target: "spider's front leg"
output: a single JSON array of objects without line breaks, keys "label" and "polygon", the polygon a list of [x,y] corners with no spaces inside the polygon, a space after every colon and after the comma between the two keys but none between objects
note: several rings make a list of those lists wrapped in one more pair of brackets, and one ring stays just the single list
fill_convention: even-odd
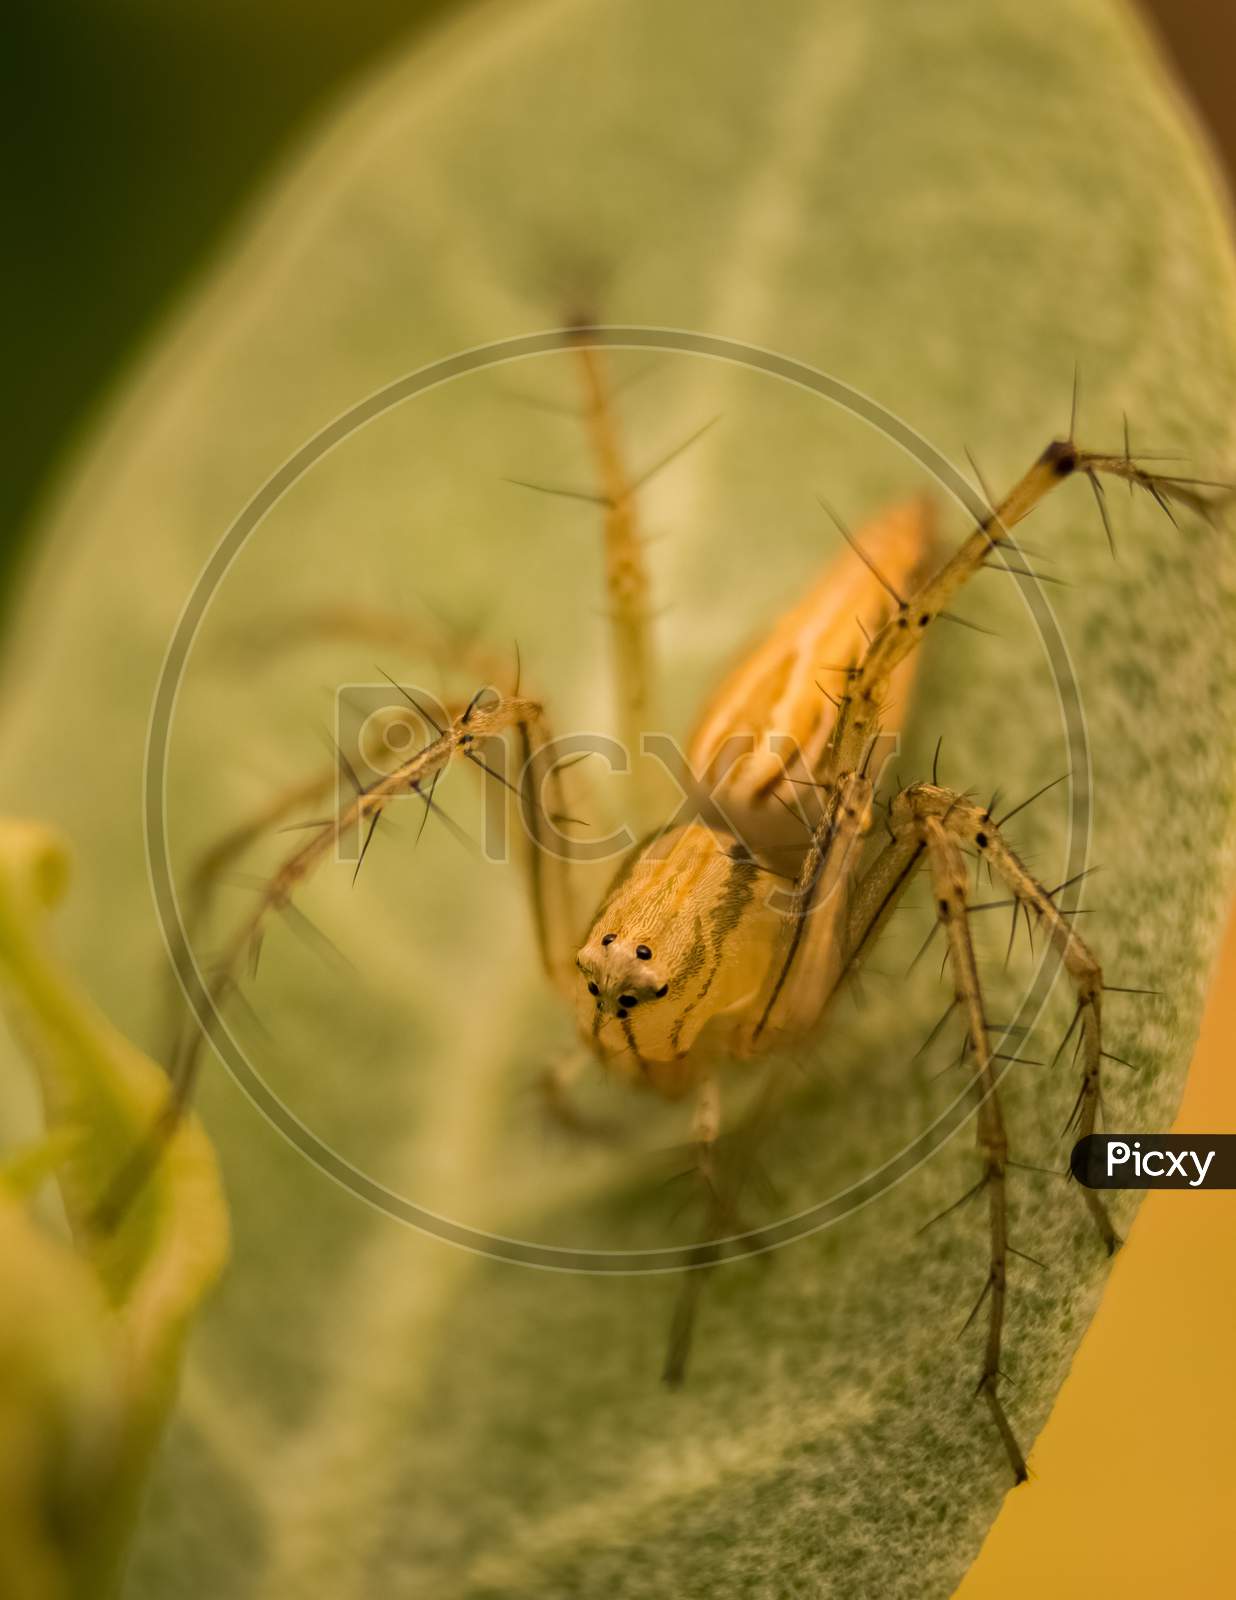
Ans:
[{"label": "spider's front leg", "polygon": [[602,505],[606,592],[610,630],[614,700],[619,732],[633,760],[638,757],[640,737],[654,715],[654,663],[650,628],[651,590],[636,502],[640,480],[628,470],[601,351],[582,340],[575,346],[584,396],[584,420],[599,482],[599,499]]},{"label": "spider's front leg", "polygon": [[[212,975],[203,976],[185,945],[186,962],[179,974],[196,1014],[171,1076],[163,1105],[150,1128],[113,1181],[91,1220],[104,1234],[114,1229],[179,1127],[191,1101],[207,1036],[207,1014],[217,1023],[220,1009],[238,990],[245,964],[254,967],[268,924],[277,913],[291,914],[295,892],[328,861],[339,840],[361,828],[365,834],[353,880],[387,807],[403,794],[416,795],[428,811],[435,808],[436,784],[453,764],[471,763],[509,788],[516,788],[489,766],[482,753],[487,742],[512,732],[521,739],[525,754],[524,783],[517,789],[531,836],[529,857],[540,947],[547,970],[559,973],[565,958],[562,952],[569,943],[567,862],[559,851],[554,868],[545,873],[539,841],[551,822],[539,810],[542,795],[559,796],[562,786],[539,701],[481,690],[444,727],[432,722],[436,737],[392,771],[360,787],[336,816],[312,824],[305,842],[289,854],[261,887],[252,910],[235,928]],[[547,766],[531,796],[527,788],[539,759]]]},{"label": "spider's front leg", "polygon": [[660,473],[668,468],[718,420],[710,419],[649,462],[631,463],[618,403],[622,385],[612,379],[607,351],[591,341],[588,325],[578,323],[572,341],[572,355],[582,396],[580,411],[594,477],[590,488],[552,486],[516,479],[523,487],[595,505],[601,512],[604,571],[604,613],[607,624],[614,727],[629,759],[630,782],[624,788],[636,834],[642,836],[659,823],[672,803],[672,788],[656,759],[642,753],[642,736],[659,729],[658,686],[653,620],[652,584],[640,506],[641,491]]},{"label": "spider's front leg", "polygon": [[974,1089],[977,1102],[977,1146],[982,1166],[980,1184],[988,1196],[990,1251],[988,1276],[975,1311],[985,1298],[991,1302],[979,1392],[983,1394],[1005,1448],[1017,1483],[1027,1479],[1026,1462],[997,1393],[1007,1294],[1007,1271],[1009,1250],[1006,1179],[1008,1142],[994,1074],[990,1040],[968,919],[966,870],[959,844],[937,816],[929,815],[921,821],[921,833],[927,852],[937,913],[945,929],[957,996],[964,1012],[974,1064]]},{"label": "spider's front leg", "polygon": [[564,1000],[573,1000],[576,981],[575,954],[581,929],[572,841],[566,829],[571,823],[565,765],[556,755],[553,736],[539,704],[533,714],[518,720],[514,728],[520,771],[517,793],[520,825],[517,830],[536,937],[544,973]]},{"label": "spider's front leg", "polygon": [[[706,1187],[707,1209],[704,1244],[705,1257],[715,1252],[715,1260],[721,1259],[721,1247],[714,1242],[738,1227],[737,1194],[733,1178],[718,1169],[718,1147],[722,1128],[720,1091],[714,1076],[705,1076],[697,1087],[692,1117],[692,1137],[696,1174]],[[675,1304],[662,1379],[671,1388],[679,1388],[685,1380],[700,1298],[712,1262],[707,1261],[685,1272]]]},{"label": "spider's front leg", "polygon": [[[972,1318],[985,1300],[989,1303],[987,1338],[979,1386],[1001,1436],[1017,1482],[1026,1477],[1025,1461],[997,1393],[1007,1296],[1008,1236],[1006,1185],[1008,1142],[999,1100],[990,1036],[970,931],[966,870],[961,845],[978,850],[1020,902],[1044,924],[1078,998],[1070,1035],[1080,1024],[1081,1080],[1073,1117],[1080,1137],[1093,1132],[1100,1102],[1102,972],[1097,960],[1046,891],[1016,856],[987,812],[956,791],[919,783],[897,795],[890,809],[890,841],[856,887],[851,902],[848,945],[852,967],[860,961],[925,854],[930,871],[936,914],[946,934],[956,1002],[964,1015],[974,1068],[973,1085],[977,1103],[977,1145],[983,1169],[977,1186],[988,1196],[990,1239],[989,1273]],[[1082,1191],[1098,1233],[1109,1253],[1119,1244],[1104,1204],[1096,1191]]]},{"label": "spider's front leg", "polygon": [[749,1050],[769,1048],[778,1038],[796,1042],[817,1027],[845,972],[847,964],[847,930],[850,901],[864,841],[871,825],[873,788],[869,778],[856,772],[845,775],[827,800],[824,818],[815,826],[783,919],[779,944],[749,1039]]},{"label": "spider's front leg", "polygon": [[[1076,1007],[1067,1038],[1080,1028],[1081,1079],[1070,1123],[1080,1139],[1094,1132],[1101,1103],[1102,1032],[1101,1017],[1103,978],[1099,961],[1048,892],[1025,867],[987,812],[964,795],[926,783],[909,788],[893,802],[891,820],[893,831],[913,831],[925,842],[930,859],[941,855],[926,832],[928,821],[935,821],[952,841],[976,848],[1022,906],[1026,906],[1043,925],[1059,955],[1076,997]],[[1099,1236],[1110,1255],[1120,1243],[1100,1194],[1088,1188],[1081,1190]]]},{"label": "spider's front leg", "polygon": [[834,785],[842,774],[860,767],[865,751],[880,728],[881,703],[887,695],[895,673],[966,583],[986,566],[995,551],[1008,541],[1008,531],[1029,515],[1059,485],[1080,475],[1089,481],[1105,528],[1110,533],[1103,482],[1107,478],[1120,479],[1150,495],[1174,522],[1172,503],[1209,519],[1234,493],[1228,485],[1148,471],[1129,456],[1080,450],[1070,438],[1052,442],[1000,502],[985,515],[948,561],[927,581],[900,602],[849,673],[847,687],[827,755],[818,777]]}]

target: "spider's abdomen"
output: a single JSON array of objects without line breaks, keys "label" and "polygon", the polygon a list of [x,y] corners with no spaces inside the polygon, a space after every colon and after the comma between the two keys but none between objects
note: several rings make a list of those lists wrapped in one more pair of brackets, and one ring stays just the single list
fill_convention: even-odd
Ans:
[{"label": "spider's abdomen", "polygon": [[[805,597],[780,616],[761,641],[730,672],[701,714],[689,744],[688,763],[707,792],[714,795],[751,850],[783,871],[794,870],[787,853],[802,836],[785,807],[800,810],[808,798],[803,788],[816,774],[847,686],[846,669],[860,658],[868,635],[874,634],[896,608],[894,595],[911,592],[931,561],[934,545],[933,515],[930,503],[917,498],[889,511],[860,528],[854,538],[863,555],[849,548],[827,567]],[[897,674],[886,698],[884,727],[899,729],[912,669],[908,666]]]}]

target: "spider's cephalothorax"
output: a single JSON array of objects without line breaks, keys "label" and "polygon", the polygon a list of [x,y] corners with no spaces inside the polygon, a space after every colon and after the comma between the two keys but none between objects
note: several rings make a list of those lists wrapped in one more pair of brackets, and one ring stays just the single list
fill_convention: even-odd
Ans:
[{"label": "spider's cephalothorax", "polygon": [[[571,852],[549,846],[553,820],[569,815],[543,709],[491,667],[492,696],[472,699],[415,755],[366,788],[285,862],[240,930],[210,990],[216,1005],[228,995],[266,923],[347,829],[363,828],[366,846],[389,801],[411,791],[433,808],[435,785],[450,763],[469,764],[513,787],[486,763],[477,739],[513,735],[523,759],[520,793],[531,903],[544,971],[576,1017],[585,1060],[667,1098],[695,1096],[695,1145],[708,1183],[712,1240],[734,1224],[738,1195],[721,1192],[710,1156],[720,1132],[718,1069],[815,1034],[845,978],[861,963],[912,878],[925,866],[947,946],[956,1006],[964,1018],[975,1099],[979,1178],[988,1205],[987,1332],[979,1386],[1018,1480],[1026,1467],[998,1393],[1006,1301],[1008,1147],[980,978],[971,940],[964,851],[976,853],[1053,943],[1077,998],[1073,1026],[1080,1070],[1074,1124],[1078,1138],[1093,1132],[1100,1100],[1102,975],[1099,965],[1067,917],[1009,847],[997,822],[963,793],[915,783],[888,801],[885,827],[873,831],[873,749],[883,730],[900,725],[916,646],[966,583],[1045,496],[1073,475],[1087,476],[1106,520],[1100,478],[1111,476],[1204,515],[1213,503],[1196,481],[1149,472],[1130,456],[1082,452],[1071,438],[1051,444],[941,565],[934,565],[930,510],[917,500],[876,520],[740,662],[704,709],[685,753],[693,782],[708,801],[693,816],[642,820],[653,831],[628,856],[593,916],[580,915]],[[654,680],[649,649],[648,577],[635,514],[634,485],[648,478],[626,471],[597,351],[581,332],[577,346],[602,507],[619,732],[632,753],[651,724]],[[331,791],[334,773],[288,794],[211,854],[198,886],[204,893],[225,863],[256,834]],[[665,1375],[681,1378],[702,1274],[695,1272],[682,1291]],[[160,1133],[167,1134],[187,1097],[201,1045],[187,1049]],[[1099,1195],[1080,1191],[1104,1246],[1118,1242]],[[566,1079],[556,1072],[547,1078],[555,1106],[565,1105]]]},{"label": "spider's cephalothorax", "polygon": [[777,922],[760,893],[761,868],[729,836],[697,823],[671,830],[635,854],[608,893],[576,961],[580,975],[577,1015],[582,1036],[612,1071],[674,1098],[694,1087],[709,1065],[708,1057],[737,1052],[738,1037],[767,971]]}]

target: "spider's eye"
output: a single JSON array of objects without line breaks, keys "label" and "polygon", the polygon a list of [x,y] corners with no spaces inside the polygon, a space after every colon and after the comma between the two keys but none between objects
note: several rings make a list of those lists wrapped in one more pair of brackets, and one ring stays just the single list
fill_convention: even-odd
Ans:
[{"label": "spider's eye", "polygon": [[602,946],[607,946],[613,943],[618,935],[613,933],[609,933],[602,937],[601,942]]},{"label": "spider's eye", "polygon": [[619,1004],[624,1007],[631,1008],[635,1007],[638,1003],[637,997],[624,994],[619,997]]},{"label": "spider's eye", "polygon": [[636,947],[635,955],[638,959],[646,961],[651,959],[652,955],[651,949],[645,944],[641,944]]},{"label": "spider's eye", "polygon": [[660,988],[656,993],[656,998],[662,998],[667,995],[669,987],[667,983]]},{"label": "spider's eye", "polygon": [[600,992],[598,985],[595,981],[590,981],[587,986],[589,993],[593,996],[598,996]]}]

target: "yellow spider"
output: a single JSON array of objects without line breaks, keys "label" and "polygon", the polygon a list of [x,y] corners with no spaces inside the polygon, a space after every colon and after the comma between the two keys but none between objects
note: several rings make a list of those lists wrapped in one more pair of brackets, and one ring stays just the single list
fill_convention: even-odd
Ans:
[{"label": "yellow spider", "polygon": [[[433,808],[434,785],[451,764],[467,760],[485,769],[488,742],[510,735],[521,757],[517,790],[527,838],[524,856],[541,957],[548,978],[575,1014],[584,1053],[627,1082],[667,1099],[693,1098],[693,1143],[711,1196],[711,1238],[733,1221],[742,1177],[719,1178],[712,1159],[723,1127],[717,1079],[721,1064],[781,1051],[818,1033],[842,984],[864,959],[912,877],[925,864],[946,939],[955,1000],[966,1022],[990,1233],[987,1335],[979,1384],[1018,1481],[1027,1469],[998,1394],[1009,1251],[1005,1184],[1008,1148],[970,927],[964,852],[976,852],[1049,934],[1075,992],[1081,1073],[1074,1120],[1079,1138],[1093,1132],[1100,1098],[1103,975],[1097,959],[1008,844],[988,812],[958,791],[920,782],[894,795],[881,830],[873,830],[873,751],[883,729],[897,724],[909,690],[914,653],[931,626],[1016,525],[1063,481],[1085,474],[1103,503],[1098,479],[1106,474],[1203,512],[1210,502],[1188,480],[1147,472],[1128,456],[1084,452],[1071,438],[1053,442],[945,561],[935,560],[931,506],[916,500],[877,518],[729,676],[698,719],[685,754],[691,797],[686,811],[654,827],[627,855],[589,922],[575,905],[575,863],[563,827],[563,774],[544,707],[490,667],[490,687],[450,715],[429,743],[366,787],[287,858],[231,941],[210,993],[217,1006],[235,986],[246,957],[255,957],[266,922],[349,831],[368,839],[389,802],[412,791]],[[636,512],[636,485],[627,473],[606,392],[600,352],[581,337],[576,348],[604,516],[607,592],[622,738],[633,753],[647,731],[652,673],[647,623],[648,581]],[[261,831],[332,788],[331,773],[280,799],[214,850],[199,872],[195,924],[223,865]],[[676,1382],[684,1373],[701,1273],[688,1273],[674,1323],[665,1376]],[[181,1063],[160,1132],[166,1135],[187,1101],[201,1045],[196,1035]],[[1107,1251],[1118,1242],[1100,1197],[1080,1190]],[[336,617],[343,630],[376,632],[374,619]],[[550,1083],[554,1104],[564,1105],[568,1084],[561,1075]]]}]

